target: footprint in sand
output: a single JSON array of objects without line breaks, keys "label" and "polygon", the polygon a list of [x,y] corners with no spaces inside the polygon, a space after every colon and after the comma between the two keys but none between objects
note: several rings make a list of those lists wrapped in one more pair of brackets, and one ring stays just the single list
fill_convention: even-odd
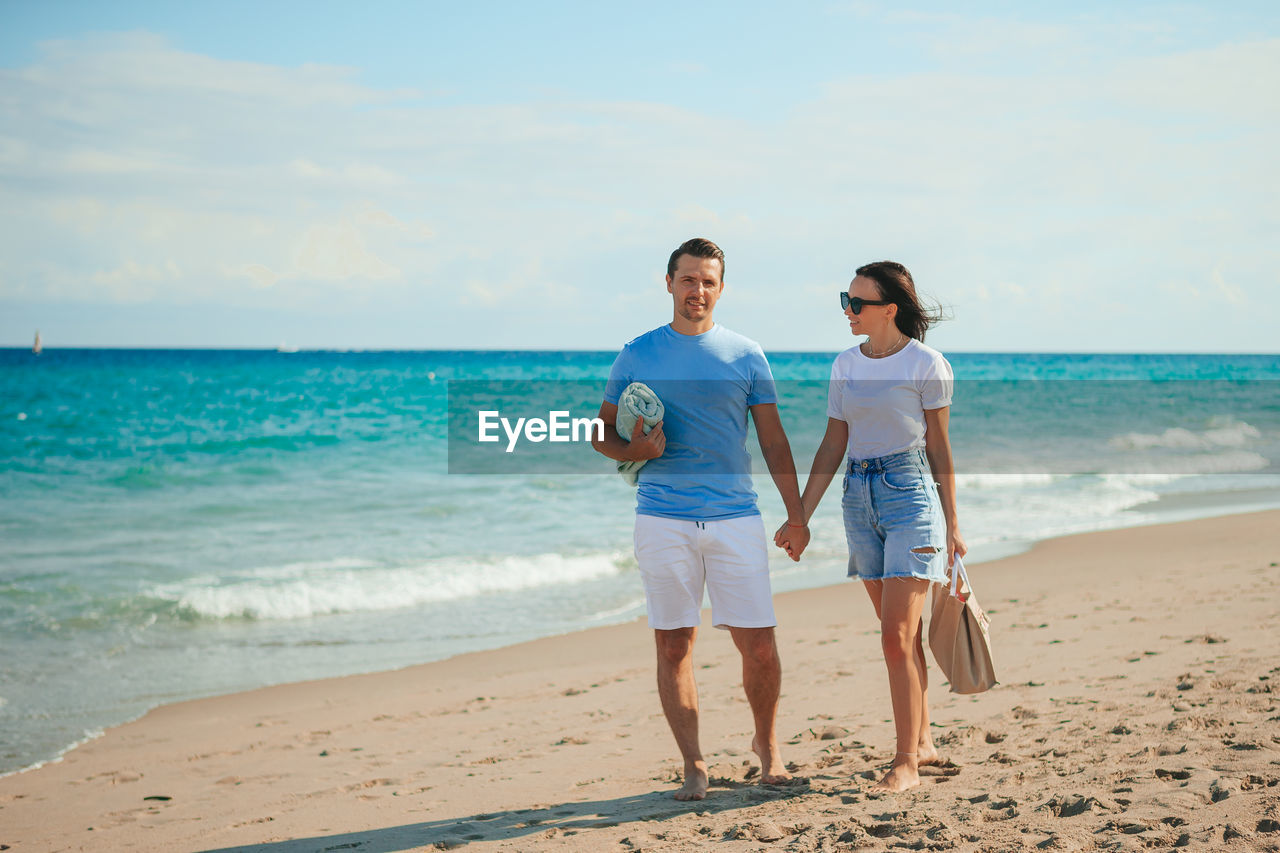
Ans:
[{"label": "footprint in sand", "polygon": [[770,843],[781,840],[786,834],[780,826],[772,821],[764,820],[755,822],[732,826],[725,834],[725,840],[754,840],[766,843]]},{"label": "footprint in sand", "polygon": [[1094,797],[1086,797],[1082,795],[1057,795],[1038,808],[1050,811],[1055,817],[1062,818],[1074,817],[1096,809],[1109,808],[1106,804]]},{"label": "footprint in sand", "polygon": [[983,819],[987,821],[1002,821],[1011,819],[1019,815],[1016,802],[1012,799],[1006,799],[1002,800],[994,800],[988,803],[989,811],[983,813]]},{"label": "footprint in sand", "polygon": [[1155,774],[1157,778],[1168,780],[1170,779],[1180,781],[1190,779],[1192,772],[1185,770],[1156,769]]},{"label": "footprint in sand", "polygon": [[1240,786],[1242,790],[1248,791],[1264,787],[1274,787],[1280,784],[1280,777],[1273,776],[1267,777],[1251,774],[1242,781]]},{"label": "footprint in sand", "polygon": [[814,740],[838,740],[848,736],[852,733],[847,729],[836,724],[817,728],[812,728],[807,731],[796,736],[797,740],[803,739]]},{"label": "footprint in sand", "polygon": [[1186,743],[1181,744],[1162,743],[1154,745],[1148,746],[1132,754],[1128,757],[1135,758],[1164,757],[1186,753],[1188,748]]},{"label": "footprint in sand", "polygon": [[961,767],[955,764],[950,759],[944,759],[932,764],[920,766],[918,769],[918,775],[922,777],[939,777],[936,781],[945,781],[947,778],[959,775],[961,771]]}]

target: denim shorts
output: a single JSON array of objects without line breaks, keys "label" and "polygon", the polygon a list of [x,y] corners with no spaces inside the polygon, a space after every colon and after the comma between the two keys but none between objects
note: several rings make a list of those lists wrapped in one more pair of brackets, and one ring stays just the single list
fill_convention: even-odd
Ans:
[{"label": "denim shorts", "polygon": [[849,459],[843,483],[843,514],[849,553],[848,576],[867,580],[901,577],[941,581],[946,579],[946,527],[938,494],[923,449],[913,449],[864,461]]}]

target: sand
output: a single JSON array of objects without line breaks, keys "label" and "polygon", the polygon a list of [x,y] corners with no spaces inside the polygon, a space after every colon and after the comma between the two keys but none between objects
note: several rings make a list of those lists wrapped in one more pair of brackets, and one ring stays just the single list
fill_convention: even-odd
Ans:
[{"label": "sand", "polygon": [[655,696],[651,632],[639,621],[387,673],[296,684],[163,707],[70,753],[60,762],[0,780],[0,850],[302,851],[499,850],[633,851],[714,849],[718,851],[959,850],[1280,850],[1280,511],[1075,536],[1043,542],[1025,554],[972,568],[977,593],[991,615],[1001,685],[978,697],[949,694],[934,668],[930,701],[936,740],[949,763],[905,795],[880,795],[869,790],[894,751],[887,682],[870,605],[853,583],[777,596],[785,685],[778,731],[798,779],[788,786],[759,786],[737,656],[726,634],[704,627],[696,654],[702,701],[702,739],[714,782],[706,801],[685,804],[670,799],[681,768]]}]

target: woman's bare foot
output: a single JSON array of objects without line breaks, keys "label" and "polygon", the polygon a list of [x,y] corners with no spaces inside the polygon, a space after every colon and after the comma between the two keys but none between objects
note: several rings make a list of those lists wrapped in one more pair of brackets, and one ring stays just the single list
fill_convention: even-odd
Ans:
[{"label": "woman's bare foot", "polygon": [[934,744],[930,741],[919,744],[917,748],[917,766],[933,765],[940,762],[940,756]]},{"label": "woman's bare foot", "polygon": [[686,765],[684,776],[684,785],[672,795],[676,801],[695,801],[704,799],[708,788],[708,777],[705,762],[699,761]]},{"label": "woman's bare foot", "polygon": [[914,754],[898,753],[891,769],[871,790],[893,793],[905,791],[920,784],[920,780]]},{"label": "woman's bare foot", "polygon": [[752,748],[761,761],[761,784],[773,785],[786,783],[792,778],[787,771],[780,754],[776,741],[767,749],[763,748],[757,736],[752,743]]}]

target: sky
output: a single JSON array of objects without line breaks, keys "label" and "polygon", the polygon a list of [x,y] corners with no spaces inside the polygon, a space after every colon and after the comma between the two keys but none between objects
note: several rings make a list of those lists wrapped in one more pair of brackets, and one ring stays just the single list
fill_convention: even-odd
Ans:
[{"label": "sky", "polygon": [[663,278],[667,255],[687,237],[710,237],[727,252],[726,285],[715,319],[773,350],[840,350],[852,344],[837,298],[861,263],[889,258],[907,265],[921,292],[949,315],[927,338],[941,351],[1280,352],[1280,7],[1274,3],[734,2],[624,4],[479,2],[96,2],[0,0],[0,346],[29,346],[37,328],[46,346],[185,346],[350,349],[611,349],[672,318]]}]

